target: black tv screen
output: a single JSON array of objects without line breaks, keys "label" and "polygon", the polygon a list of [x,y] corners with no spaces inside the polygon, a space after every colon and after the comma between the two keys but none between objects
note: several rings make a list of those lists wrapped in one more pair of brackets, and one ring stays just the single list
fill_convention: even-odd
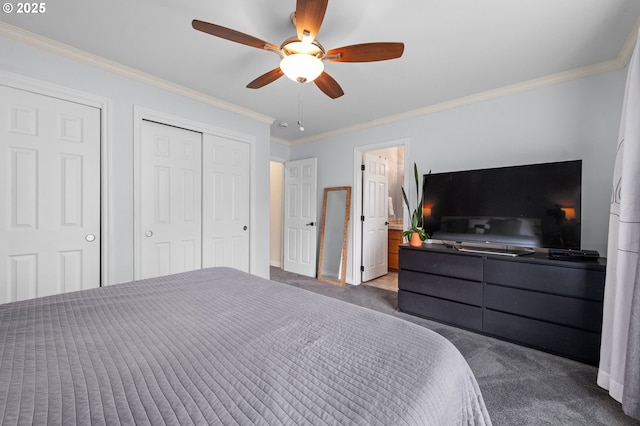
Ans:
[{"label": "black tv screen", "polygon": [[424,228],[434,233],[432,238],[450,242],[477,242],[536,248],[557,248],[580,249],[581,223],[581,198],[582,160],[571,161],[431,174],[424,175],[423,187],[424,195],[423,208]]}]

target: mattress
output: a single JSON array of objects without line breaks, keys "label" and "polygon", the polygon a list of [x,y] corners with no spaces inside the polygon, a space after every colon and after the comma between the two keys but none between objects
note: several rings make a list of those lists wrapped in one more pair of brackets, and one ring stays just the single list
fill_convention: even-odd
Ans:
[{"label": "mattress", "polygon": [[359,424],[364,425],[480,425],[491,424],[479,387],[466,361],[451,343],[434,332],[402,320],[350,304],[228,268],[211,268],[100,288],[0,305],[0,424],[110,424],[333,425]]}]

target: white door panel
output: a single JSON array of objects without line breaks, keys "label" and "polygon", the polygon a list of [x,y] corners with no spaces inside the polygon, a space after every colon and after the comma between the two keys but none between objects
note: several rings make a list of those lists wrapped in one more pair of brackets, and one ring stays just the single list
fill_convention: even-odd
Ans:
[{"label": "white door panel", "polygon": [[284,178],[285,194],[284,221],[284,270],[312,277],[316,276],[317,207],[317,158],[293,161],[285,163],[285,174]]},{"label": "white door panel", "polygon": [[140,237],[140,273],[137,278],[148,278],[201,268],[201,233],[202,225],[201,180],[201,162],[202,134],[187,130],[148,121],[143,121],[141,125],[140,168],[140,231],[144,234]]},{"label": "white door panel", "polygon": [[141,141],[139,165],[140,173],[139,205],[140,215],[139,237],[140,243],[139,279],[213,266],[228,266],[249,272],[250,163],[250,144],[143,120],[141,127]]},{"label": "white door panel", "polygon": [[363,262],[362,283],[388,273],[388,161],[384,158],[364,152],[363,161],[365,168],[363,172],[363,211],[364,221],[362,225],[362,252]]},{"label": "white door panel", "polygon": [[204,134],[203,155],[203,267],[218,266],[229,266],[249,273],[249,261],[250,179],[250,144],[211,135]]},{"label": "white door panel", "polygon": [[0,85],[0,157],[3,171],[0,175],[0,198],[4,207],[0,211],[0,303],[96,287],[100,286],[100,109],[12,88]]}]

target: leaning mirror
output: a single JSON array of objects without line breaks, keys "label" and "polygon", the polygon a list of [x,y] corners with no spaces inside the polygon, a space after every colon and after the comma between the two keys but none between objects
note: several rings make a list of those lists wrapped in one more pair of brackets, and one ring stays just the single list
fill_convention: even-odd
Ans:
[{"label": "leaning mirror", "polygon": [[348,230],[350,210],[351,186],[326,188],[324,190],[321,233],[320,238],[320,250],[318,268],[318,280],[340,286],[345,286],[348,237]]}]

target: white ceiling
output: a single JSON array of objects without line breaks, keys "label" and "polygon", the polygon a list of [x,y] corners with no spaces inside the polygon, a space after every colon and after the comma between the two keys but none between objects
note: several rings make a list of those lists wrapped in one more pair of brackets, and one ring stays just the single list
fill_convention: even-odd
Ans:
[{"label": "white ceiling", "polygon": [[[254,78],[278,66],[279,58],[275,54],[214,37],[191,29],[191,21],[195,18],[234,29],[278,45],[296,33],[288,17],[295,9],[295,0],[58,0],[46,3],[46,13],[38,15],[1,14],[0,19],[7,23],[273,118],[272,136],[294,143],[315,138],[319,135],[428,107],[472,95],[618,59],[625,44],[635,39],[640,9],[640,0],[331,0],[317,39],[327,50],[345,45],[379,41],[403,41],[406,49],[401,59],[372,63],[325,63],[325,70],[339,82],[346,94],[335,100],[330,99],[312,84],[299,85],[284,77],[258,90],[244,88]],[[303,133],[297,127],[300,95],[302,100]],[[279,122],[289,123],[288,129],[279,127]]]}]

